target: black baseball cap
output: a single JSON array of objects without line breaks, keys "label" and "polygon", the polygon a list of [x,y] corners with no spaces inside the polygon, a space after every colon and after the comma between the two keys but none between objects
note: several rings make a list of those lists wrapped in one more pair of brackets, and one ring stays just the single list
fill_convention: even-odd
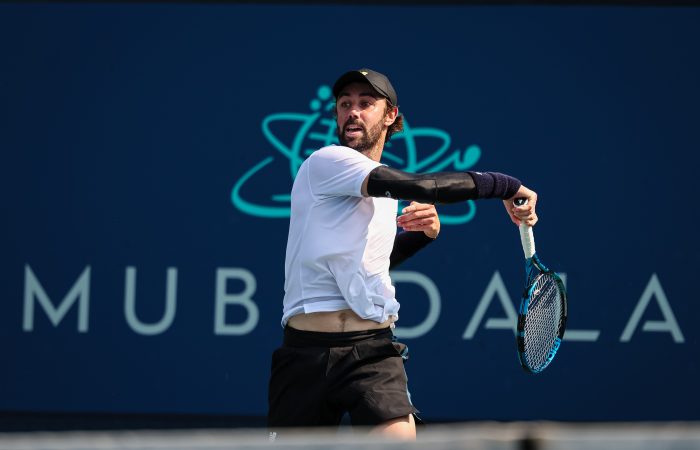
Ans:
[{"label": "black baseball cap", "polygon": [[336,100],[340,92],[343,87],[353,82],[366,82],[370,84],[378,94],[387,98],[393,106],[398,106],[397,96],[395,91],[389,80],[385,75],[367,68],[361,68],[363,69],[349,71],[338,78],[333,87],[333,93]]}]

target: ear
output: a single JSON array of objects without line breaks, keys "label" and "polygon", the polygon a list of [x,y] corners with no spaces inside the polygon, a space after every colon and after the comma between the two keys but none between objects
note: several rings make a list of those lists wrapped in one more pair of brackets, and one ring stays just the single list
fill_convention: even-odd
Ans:
[{"label": "ear", "polygon": [[384,119],[384,125],[388,127],[392,125],[396,119],[398,115],[398,107],[394,106],[388,111],[387,112]]}]

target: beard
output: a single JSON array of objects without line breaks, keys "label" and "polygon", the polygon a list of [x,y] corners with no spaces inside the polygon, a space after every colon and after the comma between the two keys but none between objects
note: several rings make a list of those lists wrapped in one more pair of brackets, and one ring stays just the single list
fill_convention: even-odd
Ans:
[{"label": "beard", "polygon": [[[373,127],[367,130],[366,127],[354,121],[348,121],[342,128],[338,127],[337,134],[340,144],[347,147],[352,148],[361,153],[365,152],[375,147],[381,136],[383,129],[383,123],[379,122]],[[345,129],[351,125],[362,127],[362,136],[355,138],[349,140],[345,138]]]}]

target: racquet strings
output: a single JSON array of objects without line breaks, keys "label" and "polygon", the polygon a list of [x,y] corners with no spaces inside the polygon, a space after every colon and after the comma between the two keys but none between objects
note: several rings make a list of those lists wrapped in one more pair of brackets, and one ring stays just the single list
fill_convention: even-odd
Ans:
[{"label": "racquet strings", "polygon": [[551,359],[551,351],[555,345],[555,340],[558,339],[564,313],[562,306],[562,296],[555,278],[550,274],[544,273],[537,277],[532,288],[528,309],[524,325],[524,355],[528,366],[535,370],[539,370],[547,366]]}]

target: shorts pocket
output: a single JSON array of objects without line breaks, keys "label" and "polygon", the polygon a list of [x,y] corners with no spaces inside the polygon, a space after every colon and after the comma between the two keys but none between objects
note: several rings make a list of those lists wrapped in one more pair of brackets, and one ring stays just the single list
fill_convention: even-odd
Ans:
[{"label": "shorts pocket", "polygon": [[360,360],[364,360],[376,358],[397,357],[402,357],[404,360],[408,358],[408,348],[405,344],[393,341],[390,339],[380,339],[361,342],[355,345],[354,351]]}]

